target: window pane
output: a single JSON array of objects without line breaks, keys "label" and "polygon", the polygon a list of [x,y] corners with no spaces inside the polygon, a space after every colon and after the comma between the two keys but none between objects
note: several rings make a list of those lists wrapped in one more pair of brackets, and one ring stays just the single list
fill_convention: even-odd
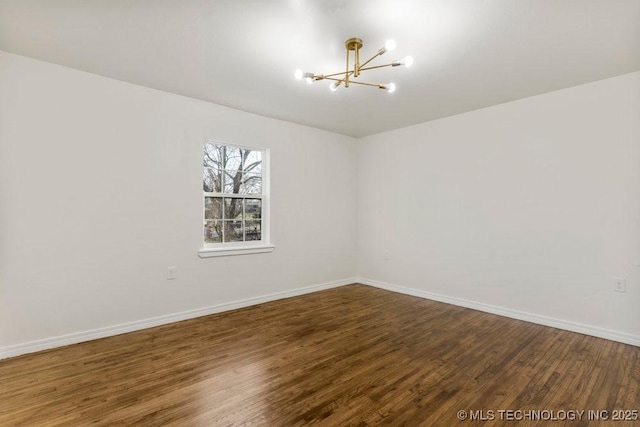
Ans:
[{"label": "window pane", "polygon": [[205,197],[205,219],[222,219],[222,198]]},{"label": "window pane", "polygon": [[203,191],[208,192],[221,192],[222,186],[222,176],[221,172],[213,169],[205,168],[203,171]]},{"label": "window pane", "polygon": [[214,190],[214,175],[212,170],[210,169],[205,168],[203,171],[203,191],[206,192],[213,192]]},{"label": "window pane", "polygon": [[257,220],[249,220],[245,222],[245,238],[247,241],[256,240],[261,240],[261,221]]},{"label": "window pane", "polygon": [[262,209],[262,199],[245,199],[245,219],[261,219]]},{"label": "window pane", "polygon": [[205,243],[222,243],[222,221],[205,221],[204,230],[204,239]]},{"label": "window pane", "polygon": [[240,242],[244,240],[243,229],[242,225],[244,221],[237,220],[239,221],[224,221],[224,242]]},{"label": "window pane", "polygon": [[257,151],[246,150],[246,156],[244,164],[244,172],[257,173],[259,174],[262,173],[262,151]]},{"label": "window pane", "polygon": [[240,191],[242,180],[242,174],[232,170],[226,170],[224,176],[225,176],[225,180],[224,193],[232,194],[236,194],[240,193]]},{"label": "window pane", "polygon": [[204,152],[203,163],[204,167],[212,168],[217,170],[222,169],[223,146],[209,143],[204,143]]},{"label": "window pane", "polygon": [[262,194],[262,175],[260,174],[248,173],[244,173],[242,181],[242,185],[240,191],[241,194]]},{"label": "window pane", "polygon": [[242,154],[243,150],[237,147],[227,146],[224,152],[224,158],[223,169],[229,170],[236,171],[241,168],[242,158]]},{"label": "window pane", "polygon": [[224,198],[224,219],[242,219],[243,211],[243,199],[239,198]]}]

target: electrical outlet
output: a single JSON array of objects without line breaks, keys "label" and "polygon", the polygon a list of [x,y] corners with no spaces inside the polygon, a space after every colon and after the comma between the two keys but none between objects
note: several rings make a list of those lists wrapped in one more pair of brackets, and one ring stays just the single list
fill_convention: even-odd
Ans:
[{"label": "electrical outlet", "polygon": [[167,278],[168,280],[172,280],[176,278],[176,267],[174,266],[169,266],[167,272]]},{"label": "electrical outlet", "polygon": [[626,291],[626,278],[620,277],[614,277],[613,280],[613,291],[618,292],[625,293]]}]

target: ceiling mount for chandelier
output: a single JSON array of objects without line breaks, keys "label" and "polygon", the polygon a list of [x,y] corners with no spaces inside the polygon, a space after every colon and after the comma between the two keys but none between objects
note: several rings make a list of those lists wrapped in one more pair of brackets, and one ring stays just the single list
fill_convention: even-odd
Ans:
[{"label": "ceiling mount for chandelier", "polygon": [[335,91],[341,86],[347,88],[352,84],[356,84],[370,86],[385,90],[389,92],[394,92],[396,88],[395,83],[370,83],[356,80],[363,71],[387,67],[393,67],[404,65],[408,67],[412,65],[414,59],[410,56],[387,64],[379,65],[367,65],[372,61],[386,52],[394,50],[396,46],[395,40],[388,40],[384,47],[380,48],[377,53],[363,63],[360,62],[360,50],[364,44],[360,38],[351,38],[345,41],[346,55],[346,67],[345,71],[327,74],[317,74],[300,70],[295,71],[295,77],[299,80],[304,80],[311,84],[311,83],[322,80],[327,80],[331,81],[330,87],[331,91]]}]

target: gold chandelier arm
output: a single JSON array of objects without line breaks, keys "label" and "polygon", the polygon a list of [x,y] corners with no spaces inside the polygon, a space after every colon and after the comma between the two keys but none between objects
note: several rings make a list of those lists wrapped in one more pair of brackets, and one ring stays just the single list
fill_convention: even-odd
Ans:
[{"label": "gold chandelier arm", "polygon": [[381,68],[392,66],[394,66],[393,62],[388,64],[380,65],[363,68],[360,69],[360,71],[364,71],[369,70]]},{"label": "gold chandelier arm", "polygon": [[[325,79],[332,80],[338,80],[331,77],[343,75],[351,75],[355,74],[353,70],[350,71],[340,72],[330,74],[322,75],[315,75],[316,80],[321,80]],[[390,67],[397,66],[393,63],[388,63],[390,64],[386,64],[368,67],[358,69],[360,72],[374,69],[387,67],[392,66]],[[349,80],[350,83],[354,82],[353,80]],[[345,80],[344,79],[339,80]]]},{"label": "gold chandelier arm", "polygon": [[334,73],[325,75],[320,75],[316,76],[321,78],[319,79],[328,79],[331,77],[337,76],[340,75],[344,75],[348,74],[351,75],[353,74],[353,70],[350,71]]},{"label": "gold chandelier arm", "polygon": [[350,83],[355,84],[370,86],[376,87],[382,89],[386,89],[386,85],[384,84],[380,84],[370,83],[352,80]]},{"label": "gold chandelier arm", "polygon": [[367,64],[382,54],[379,52],[377,53],[369,59],[360,65],[359,70],[362,71],[363,69],[362,67],[366,66]]},{"label": "gold chandelier arm", "polygon": [[[350,84],[356,84],[370,86],[376,87],[382,89],[386,89],[386,84],[374,83],[370,83],[353,80],[350,80]],[[336,81],[337,82],[341,82],[341,83],[345,81],[344,79],[340,79],[332,77],[326,77],[326,80]]]},{"label": "gold chandelier arm", "polygon": [[[346,83],[346,79],[347,75],[354,75],[354,70],[350,70],[352,71],[340,72],[324,75],[315,75],[315,81],[326,79],[326,80],[343,81]],[[387,67],[391,66],[392,67],[397,65],[394,63],[385,64],[381,65],[362,68],[359,69],[360,72],[375,69]],[[339,76],[344,75],[345,77],[338,79],[334,78],[335,76]],[[353,80],[349,79],[349,83],[357,83]]]}]

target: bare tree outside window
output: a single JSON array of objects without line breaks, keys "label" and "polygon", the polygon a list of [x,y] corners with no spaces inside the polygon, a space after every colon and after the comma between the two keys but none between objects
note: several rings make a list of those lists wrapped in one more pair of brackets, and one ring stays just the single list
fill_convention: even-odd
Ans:
[{"label": "bare tree outside window", "polygon": [[262,217],[263,177],[263,151],[208,142],[204,144],[203,169],[204,217],[204,244],[209,244],[233,242],[242,242],[262,239]]}]

